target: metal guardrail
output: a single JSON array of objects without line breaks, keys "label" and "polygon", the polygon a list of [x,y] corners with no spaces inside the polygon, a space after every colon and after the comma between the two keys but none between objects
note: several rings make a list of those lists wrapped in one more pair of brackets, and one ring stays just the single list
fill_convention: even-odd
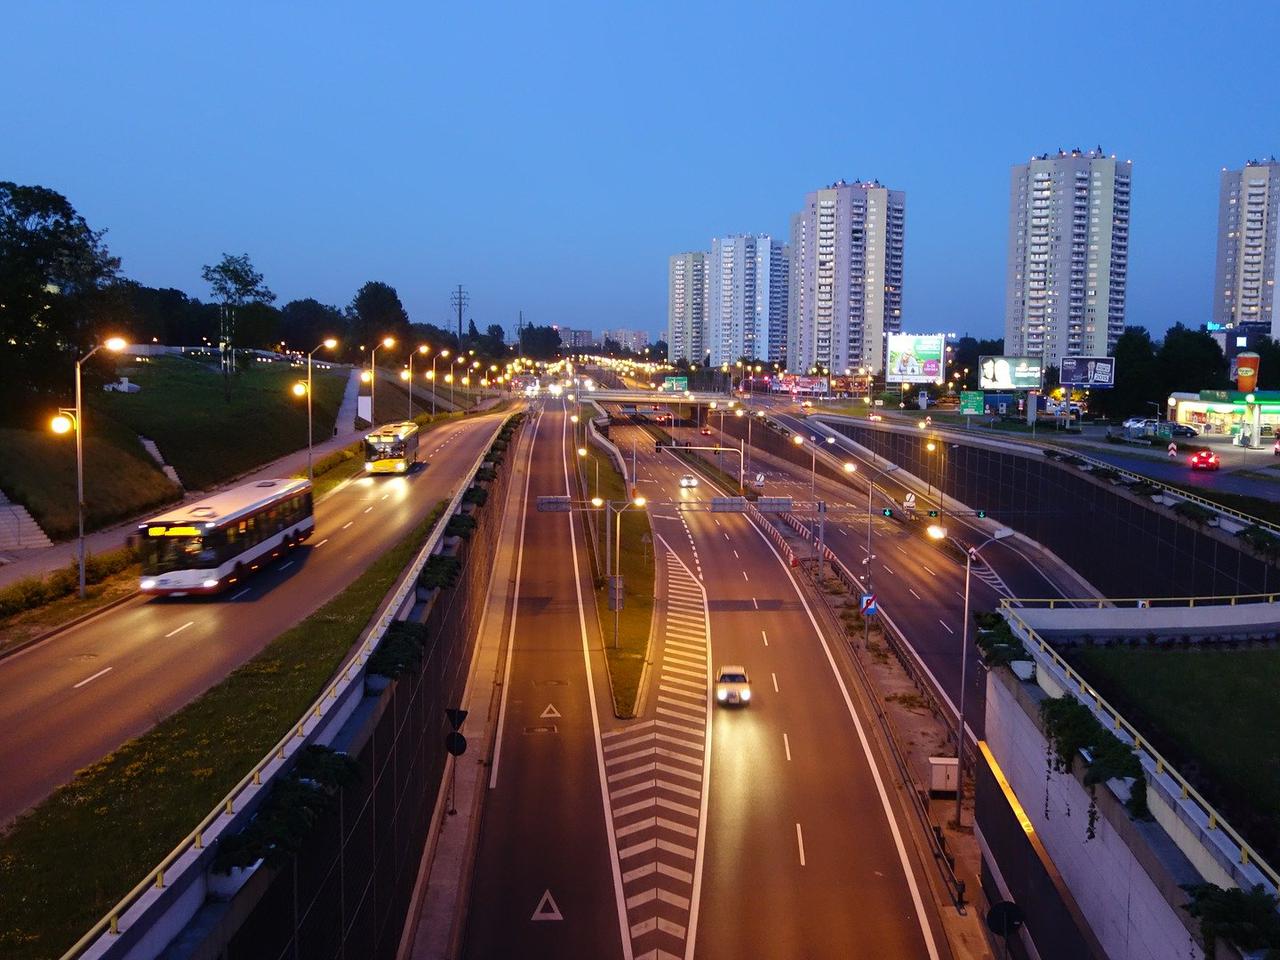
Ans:
[{"label": "metal guardrail", "polygon": [[1071,606],[1075,608],[1113,608],[1118,607],[1151,608],[1227,606],[1280,602],[1280,593],[1260,593],[1253,594],[1187,597],[1111,598],[1090,597],[1073,599],[1067,598],[1001,598],[1000,607],[1014,607],[1022,609],[1054,609],[1061,606]]},{"label": "metal guardrail", "polygon": [[1112,733],[1128,738],[1140,759],[1150,764],[1156,774],[1168,777],[1177,786],[1182,801],[1193,804],[1205,818],[1207,829],[1224,833],[1239,851],[1237,861],[1240,866],[1252,866],[1266,879],[1273,897],[1280,889],[1280,876],[1195,788],[1191,783],[1142,737],[1141,732],[1128,721],[1042,637],[1018,615],[1016,608],[1002,603],[1003,611],[1012,628],[1022,633],[1024,640],[1066,680],[1065,688],[1074,690]]},{"label": "metal guardrail", "polygon": [[[364,682],[364,668],[395,615],[413,590],[422,568],[441,541],[449,518],[455,513],[489,452],[487,444],[466,474],[456,493],[443,511],[425,543],[403,575],[391,598],[384,604],[367,636],[354,650],[332,680],[285,735],[237,783],[177,846],[61,956],[63,960],[71,960],[91,954],[99,957],[113,946],[113,940],[101,943],[102,937],[115,938],[141,920],[159,891],[163,891],[175,872],[194,867],[210,843],[231,826],[239,810],[281,771],[297,751],[310,743],[354,684]],[[515,414],[508,414],[502,421],[503,427]]]}]

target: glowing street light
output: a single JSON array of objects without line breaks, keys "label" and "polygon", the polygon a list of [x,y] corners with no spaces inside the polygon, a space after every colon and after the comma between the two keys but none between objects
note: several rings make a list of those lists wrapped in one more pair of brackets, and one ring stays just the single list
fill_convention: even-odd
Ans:
[{"label": "glowing street light", "polygon": [[293,391],[295,396],[306,396],[307,402],[308,430],[308,480],[313,481],[313,463],[312,394],[313,390],[312,369],[312,360],[315,353],[321,349],[334,350],[338,344],[337,338],[329,337],[324,339],[318,346],[310,351],[307,356],[307,379],[305,384],[300,383],[294,384]]},{"label": "glowing street light", "polygon": [[380,347],[390,348],[396,344],[394,338],[387,336],[379,343],[374,345],[370,352],[370,375],[368,381],[370,388],[370,427],[376,426],[376,407],[375,403],[376,391],[376,366],[375,362],[376,352]]}]

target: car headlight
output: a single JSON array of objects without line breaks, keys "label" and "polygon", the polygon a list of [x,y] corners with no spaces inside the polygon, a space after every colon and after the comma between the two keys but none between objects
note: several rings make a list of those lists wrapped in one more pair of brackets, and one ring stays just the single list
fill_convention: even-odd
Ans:
[{"label": "car headlight", "polygon": [[141,581],[141,590],[149,590],[155,588],[157,582],[153,579],[145,579]]},{"label": "car headlight", "polygon": [[219,581],[216,579],[206,579],[203,583],[203,588],[212,588],[217,586]]},{"label": "car headlight", "polygon": [[721,688],[717,690],[717,699],[722,702],[726,700],[728,695],[727,689]]},{"label": "car headlight", "polygon": [[741,691],[741,698],[743,701],[747,701],[751,699],[751,693],[750,689],[745,689]]}]

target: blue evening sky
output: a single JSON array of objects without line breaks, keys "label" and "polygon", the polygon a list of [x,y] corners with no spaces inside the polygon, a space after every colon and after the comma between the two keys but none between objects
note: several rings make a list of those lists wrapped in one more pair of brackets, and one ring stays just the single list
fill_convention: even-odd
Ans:
[{"label": "blue evening sky", "polygon": [[206,297],[199,270],[222,252],[249,252],[282,302],[307,295],[343,306],[369,278],[395,284],[415,321],[444,322],[452,285],[466,284],[477,323],[514,324],[519,308],[530,321],[586,327],[664,327],[667,255],[706,246],[717,232],[785,232],[806,191],[840,178],[874,178],[908,193],[904,328],[1001,334],[1009,167],[1034,153],[1098,145],[1134,162],[1129,320],[1161,332],[1176,320],[1197,325],[1209,317],[1219,169],[1280,150],[1280,85],[1272,51],[1280,25],[1280,5],[1256,5],[1247,16],[1226,16],[1201,3],[546,3],[121,3],[13,3],[5,14],[8,39],[0,66],[0,178],[55,187],[100,228],[132,278]]}]

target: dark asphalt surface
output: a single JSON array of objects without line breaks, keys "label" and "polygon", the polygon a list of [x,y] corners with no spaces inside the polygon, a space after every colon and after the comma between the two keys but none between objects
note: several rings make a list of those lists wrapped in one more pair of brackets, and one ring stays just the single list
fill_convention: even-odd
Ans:
[{"label": "dark asphalt surface", "polygon": [[[887,815],[860,726],[869,721],[853,715],[844,688],[787,571],[762,534],[742,515],[679,510],[653,501],[704,502],[715,493],[709,485],[682,491],[678,477],[688,469],[669,457],[658,458],[646,434],[637,441],[640,490],[650,501],[655,530],[704,581],[710,612],[712,666],[743,664],[752,680],[753,700],[747,709],[713,708],[709,805],[695,954],[699,957],[929,957],[932,949],[947,955],[931,899],[909,837],[897,838],[906,827],[889,775],[881,775],[892,819]],[[614,427],[613,440],[626,451],[637,429]],[[913,881],[923,900],[913,896]]]},{"label": "dark asphalt surface", "polygon": [[317,504],[315,533],[307,544],[268,566],[226,594],[212,598],[138,598],[0,662],[0,823],[6,822],[68,780],[80,768],[95,761],[204,692],[264,648],[274,638],[330,599],[454,491],[467,469],[496,432],[502,416],[492,415],[446,424],[427,434],[419,454],[426,466],[405,477],[359,478]]},{"label": "dark asphalt surface", "polygon": [[[596,738],[575,575],[569,513],[537,513],[537,496],[567,494],[568,418],[559,402],[549,404],[536,426],[525,515],[513,647],[509,655],[505,715],[494,762],[493,785],[486,793],[463,952],[469,958],[606,958],[622,956],[619,918],[596,751]],[[594,611],[586,607],[590,647],[599,650]],[[594,696],[610,716],[608,687],[597,684]],[[581,586],[584,603],[593,603],[589,581]],[[586,554],[579,552],[583,575],[586,571]],[[576,532],[578,548],[583,547],[581,527]]]}]

